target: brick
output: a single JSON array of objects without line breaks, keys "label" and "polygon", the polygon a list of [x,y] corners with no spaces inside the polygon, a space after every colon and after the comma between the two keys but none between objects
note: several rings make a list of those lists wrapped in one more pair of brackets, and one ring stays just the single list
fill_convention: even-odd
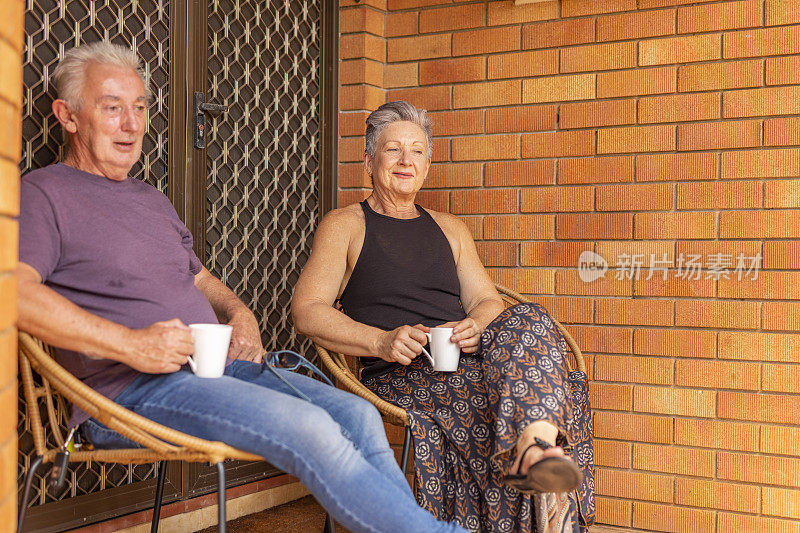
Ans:
[{"label": "brick", "polygon": [[451,56],[451,34],[437,34],[435,35],[428,35],[398,38],[388,40],[387,47],[387,58],[389,62],[407,61]]},{"label": "brick", "polygon": [[[800,338],[794,334],[746,332],[719,332],[719,358],[726,359],[762,360],[768,361],[800,363]],[[750,305],[754,303],[746,302]]]},{"label": "brick", "polygon": [[595,98],[595,74],[570,75],[525,79],[522,84],[522,97],[523,103],[531,103],[565,101],[586,100]]},{"label": "brick", "polygon": [[632,505],[630,501],[621,500],[614,498],[607,498],[600,496],[595,496],[597,523],[608,524],[614,526],[628,527],[631,525]]},{"label": "brick", "polygon": [[[800,302],[764,302],[762,310],[762,328],[768,330],[800,331]],[[800,248],[800,243],[797,244]]]},{"label": "brick", "polygon": [[722,177],[737,179],[745,178],[786,177],[797,177],[800,173],[800,149],[766,149],[760,150],[733,152],[724,152],[722,156]]},{"label": "brick", "polygon": [[796,533],[800,532],[800,522],[793,520],[788,520],[762,517],[758,516],[720,512],[718,515],[718,531],[744,531],[764,533]]},{"label": "brick", "polygon": [[526,132],[556,129],[557,109],[555,105],[541,105],[539,106],[520,106],[486,109],[486,133]]},{"label": "brick", "polygon": [[543,185],[555,183],[555,163],[551,161],[540,160],[538,161],[517,161],[487,162],[485,166],[485,186],[514,186]]},{"label": "brick", "polygon": [[561,105],[559,111],[559,126],[563,129],[630,124],[636,123],[636,101],[632,99],[601,101],[566,103]]},{"label": "brick", "polygon": [[362,136],[365,134],[366,126],[365,122],[368,115],[368,112],[359,111],[354,112],[340,112],[338,116],[338,131],[340,136]]},{"label": "brick", "polygon": [[633,526],[640,529],[663,531],[690,531],[694,532],[705,531],[714,531],[714,512],[710,510],[703,510],[677,507],[670,505],[661,505],[635,501],[633,505]]},{"label": "brick", "polygon": [[339,139],[338,148],[339,162],[361,162],[364,158],[364,152],[366,144],[363,137],[348,137]]},{"label": "brick", "polygon": [[517,192],[514,190],[470,190],[466,191],[453,191],[451,195],[451,213],[458,214],[497,213],[509,213],[516,212],[518,207],[517,202]]},{"label": "brick", "polygon": [[427,87],[400,89],[394,89],[387,92],[386,101],[405,100],[419,108],[430,110],[439,110],[451,108],[450,92],[450,88],[446,86],[434,86]]},{"label": "brick", "polygon": [[388,0],[388,9],[391,11],[431,6],[442,4],[441,0]]},{"label": "brick", "polygon": [[364,59],[353,59],[355,60],[341,61],[339,64],[339,77],[342,84],[351,84],[364,83],[379,87],[384,86],[384,66],[376,61]]},{"label": "brick", "polygon": [[550,294],[554,293],[554,271],[550,269],[531,269],[511,268],[509,269],[493,269],[489,271],[490,276],[493,281],[507,287],[512,287],[521,293]]},{"label": "brick", "polygon": [[483,265],[487,267],[499,266],[504,267],[513,267],[517,265],[517,247],[516,243],[510,242],[487,242],[477,242],[476,245],[479,257]]},{"label": "brick", "polygon": [[483,110],[457,110],[455,111],[448,111],[434,112],[429,114],[432,124],[433,136],[457,135],[464,135],[484,132]]},{"label": "brick", "polygon": [[637,4],[636,0],[567,0],[563,2],[561,16],[566,17],[580,16],[605,13],[620,11],[629,11],[637,9]]},{"label": "brick", "polygon": [[595,357],[594,374],[594,380],[621,382],[629,383],[671,385],[673,381],[673,360],[659,357],[621,356],[598,355]]},{"label": "brick", "polygon": [[660,213],[635,213],[635,228],[634,237],[638,239],[707,239],[716,237],[717,232],[716,221],[716,214],[712,212],[664,212]]},{"label": "brick", "polygon": [[[714,280],[704,277],[696,278],[684,275],[686,270],[681,271],[669,269],[666,273],[659,270],[663,255],[656,255],[655,258],[645,255],[645,263],[647,267],[647,274],[644,273],[644,266],[640,280],[634,280],[634,296],[668,297],[686,297],[691,298],[714,297],[715,293]],[[650,265],[654,265],[651,271]]]},{"label": "brick", "polygon": [[769,515],[800,519],[800,490],[787,489],[771,487],[763,487],[763,505],[762,510],[764,514]]},{"label": "brick", "polygon": [[800,23],[800,6],[792,0],[766,0],[765,5],[765,22],[766,26]]},{"label": "brick", "polygon": [[343,86],[339,88],[339,111],[364,110],[372,111],[384,103],[385,103],[385,94],[383,90],[370,85],[352,85],[348,86]]},{"label": "brick", "polygon": [[767,425],[760,425],[760,451],[766,453],[797,456],[800,455],[800,428],[796,427],[775,426]]},{"label": "brick", "polygon": [[639,45],[639,65],[644,66],[671,64],[680,64],[698,61],[708,61],[720,58],[720,35],[714,34],[702,34],[641,41]]},{"label": "brick", "polygon": [[610,157],[601,157],[562,159],[558,161],[558,184],[629,182],[633,181],[634,165],[634,157],[622,156],[612,156]]},{"label": "brick", "polygon": [[449,208],[449,195],[446,191],[432,190],[422,190],[417,193],[416,202],[424,207],[434,210],[447,212]]},{"label": "brick", "polygon": [[[726,392],[720,391],[718,399],[718,418],[789,424],[794,424],[796,420],[796,413],[800,405],[800,396],[796,395],[772,394],[759,394],[740,392]],[[800,469],[797,469],[797,480],[800,484]],[[800,468],[800,458],[797,463]]]},{"label": "brick", "polygon": [[747,57],[756,57],[776,55],[795,54],[800,53],[800,25],[787,26],[737,31],[724,34],[722,50],[724,59]]},{"label": "brick", "polygon": [[638,386],[634,388],[634,411],[672,415],[714,418],[716,406],[716,392],[703,390],[689,389],[676,389],[661,387]]},{"label": "brick", "polygon": [[558,50],[537,50],[493,55],[488,57],[488,79],[511,78],[524,78],[538,76],[558,74]]},{"label": "brick", "polygon": [[597,409],[627,411],[631,409],[632,405],[632,387],[627,385],[609,384],[590,382],[589,387],[590,391],[590,403],[593,409]]},{"label": "brick", "polygon": [[466,58],[443,59],[419,62],[419,80],[421,85],[477,81],[485,79],[485,59],[478,57],[470,57]]},{"label": "brick", "polygon": [[625,211],[648,210],[665,210],[672,209],[674,205],[674,186],[670,184],[655,184],[626,184],[603,186],[598,186],[596,194],[596,208],[600,211]]},{"label": "brick", "polygon": [[580,214],[557,214],[556,219],[556,238],[561,239],[631,239],[633,216],[629,214],[619,213],[582,213]]},{"label": "brick", "polygon": [[800,86],[790,86],[759,89],[748,89],[723,93],[723,116],[727,118],[746,117],[762,115],[772,115],[795,114],[800,113],[800,102],[796,99],[800,99]]},{"label": "brick", "polygon": [[[800,269],[800,242],[794,241],[766,241],[764,244],[764,250],[762,266],[765,268],[784,269]],[[754,256],[754,253],[750,253],[749,256]]]},{"label": "brick", "polygon": [[455,108],[476,108],[490,106],[499,106],[520,103],[520,90],[521,82],[518,80],[506,80],[502,81],[496,81],[465,84],[461,84],[453,86],[453,104]]},{"label": "brick", "polygon": [[341,34],[359,32],[368,32],[380,37],[384,37],[384,17],[382,13],[364,6],[350,9],[340,9],[339,14],[339,30]]},{"label": "brick", "polygon": [[720,301],[678,300],[676,304],[676,325],[681,326],[740,329],[757,329],[760,320],[757,302]]},{"label": "brick", "polygon": [[675,384],[680,386],[722,389],[759,390],[759,363],[726,361],[686,360],[676,360]]},{"label": "brick", "polygon": [[753,485],[744,485],[736,483],[722,483],[714,481],[695,479],[677,478],[675,488],[675,503],[697,507],[755,513],[759,513],[761,500],[760,488]]},{"label": "brick", "polygon": [[664,502],[672,502],[673,496],[673,484],[671,476],[638,472],[634,472],[597,468],[595,474],[595,481],[596,493],[600,495],[611,495],[615,497]]},{"label": "brick", "polygon": [[483,216],[460,216],[459,219],[464,222],[471,234],[474,240],[483,240]]},{"label": "brick", "polygon": [[490,135],[474,137],[460,137],[452,139],[452,156],[454,161],[474,160],[478,161],[504,159],[515,159],[519,157],[519,135],[509,135]]},{"label": "brick", "polygon": [[597,98],[604,98],[634,96],[674,92],[676,87],[676,67],[660,67],[659,68],[627,70],[616,72],[602,72],[597,74]]},{"label": "brick", "polygon": [[595,322],[599,324],[672,326],[673,322],[673,302],[668,300],[638,300],[616,299],[598,299],[595,303]]},{"label": "brick", "polygon": [[510,239],[514,240],[545,239],[552,238],[554,231],[554,218],[550,215],[507,215],[503,216],[490,216],[486,217],[484,222],[485,228],[485,237],[488,239]]},{"label": "brick", "polygon": [[417,63],[410,63],[388,64],[384,66],[383,77],[383,87],[386,88],[410,87],[419,85],[418,67]]},{"label": "brick", "polygon": [[778,85],[795,84],[800,83],[800,56],[795,55],[786,57],[768,58],[766,61],[765,73],[767,85]]},{"label": "brick", "polygon": [[420,12],[419,25],[420,33],[438,32],[480,27],[485,26],[486,14],[486,7],[482,4],[468,4],[456,6],[425,10]]},{"label": "brick", "polygon": [[[626,353],[630,352],[632,334],[632,330],[628,328],[597,326],[571,326],[570,331],[579,345],[587,352],[618,353]],[[567,271],[557,270],[557,284],[566,277],[560,274]]]},{"label": "brick", "polygon": [[525,266],[559,266],[574,267],[578,265],[578,261],[580,254],[590,246],[585,243],[575,242],[525,242],[521,243],[521,264]]},{"label": "brick", "polygon": [[[718,290],[719,296],[724,298],[775,299],[800,299],[800,294],[796,291],[800,290],[800,272],[778,272],[770,271],[760,272],[757,279],[753,279],[754,274],[746,275],[746,270],[752,260],[744,259],[740,270],[743,272],[742,279],[738,279],[738,273],[727,279],[721,278],[718,283]],[[734,265],[738,265],[738,260],[734,258]]]},{"label": "brick", "polygon": [[780,118],[768,119],[764,121],[764,146],[779,146],[800,145],[800,118],[796,117],[789,117],[785,118]]},{"label": "brick", "polygon": [[633,12],[607,16],[597,17],[597,41],[612,41],[661,36],[675,33],[675,11],[670,9],[664,10]]},{"label": "brick", "polygon": [[728,182],[709,182],[681,183],[677,184],[677,209],[729,209],[756,208],[760,207],[762,189],[761,182],[755,181],[732,181]]},{"label": "brick", "polygon": [[699,94],[682,94],[641,98],[638,102],[638,120],[640,124],[665,122],[680,122],[720,118],[720,99],[718,95],[713,93],[701,93]]},{"label": "brick", "polygon": [[678,67],[678,92],[725,90],[760,86],[762,82],[762,60],[744,60],[717,63],[708,63],[693,65],[682,65]]},{"label": "brick", "polygon": [[573,131],[566,131],[523,134],[521,138],[521,149],[523,158],[548,158],[591,155],[594,151],[594,132],[589,130],[575,130]]},{"label": "brick", "polygon": [[703,5],[679,8],[677,17],[678,25],[678,33],[697,33],[753,27],[762,25],[762,0],[745,0],[736,2],[730,2],[708,5]]},{"label": "brick", "polygon": [[636,181],[676,181],[703,179],[715,179],[718,174],[718,155],[710,153],[687,153],[679,154],[637,155],[636,160]]},{"label": "brick", "polygon": [[485,54],[515,50],[519,50],[521,41],[520,26],[508,26],[506,27],[492,28],[460,32],[453,34],[453,56],[468,55]]},{"label": "brick", "polygon": [[561,49],[561,60],[560,64],[561,72],[581,72],[630,68],[636,66],[636,43],[632,42],[601,44],[565,48]]},{"label": "brick", "polygon": [[587,283],[580,279],[577,271],[569,270],[559,270],[557,273],[557,294],[583,295],[629,296],[633,294],[630,281],[626,280],[616,280],[613,275],[606,274],[606,276]]},{"label": "brick", "polygon": [[800,383],[800,366],[781,364],[764,364],[762,374],[762,391],[796,393],[798,389],[798,383]]},{"label": "brick", "polygon": [[521,212],[549,213],[569,211],[592,211],[594,202],[594,192],[592,187],[587,186],[565,187],[558,186],[554,187],[545,187],[528,188],[521,190],[521,203],[520,208]]},{"label": "brick", "polygon": [[479,163],[443,163],[431,165],[429,173],[424,183],[424,188],[478,187],[482,185],[482,165]]},{"label": "brick", "polygon": [[395,37],[412,35],[416,35],[419,31],[419,12],[402,12],[400,13],[386,13],[385,32],[386,37]]},{"label": "brick", "polygon": [[[631,468],[631,456],[632,444],[625,442],[621,442],[608,440],[596,439],[593,444],[594,446],[594,464],[600,466],[605,466],[621,468]],[[592,403],[593,408],[595,403]]]},{"label": "brick", "polygon": [[361,190],[339,190],[337,193],[337,206],[342,207],[360,202],[368,197],[371,193],[371,189],[363,189]]},{"label": "brick", "polygon": [[339,55],[341,60],[348,59],[368,58],[383,63],[386,59],[386,43],[384,39],[367,33],[355,33],[341,36],[339,43]]},{"label": "brick", "polygon": [[[552,317],[563,323],[587,323],[591,321],[592,309],[592,301],[584,298],[580,298],[557,296],[542,296],[538,295],[531,299],[544,306],[550,313]],[[524,258],[520,264],[526,265]],[[525,243],[521,244],[524,250]]]},{"label": "brick", "polygon": [[[644,279],[645,270],[649,268],[654,261],[661,261],[664,255],[666,255],[670,265],[674,264],[674,242],[664,241],[612,241],[608,242],[597,242],[595,252],[606,259],[610,267],[631,266],[633,257],[640,256],[642,269],[640,273]],[[658,276],[658,272],[654,269],[654,275]]]},{"label": "brick", "polygon": [[707,259],[712,254],[732,254],[734,257],[741,253],[747,256],[755,256],[761,249],[761,243],[753,241],[741,241],[728,240],[724,241],[679,241],[676,246],[677,254],[687,256],[691,254],[699,255]]},{"label": "brick", "polygon": [[754,483],[800,487],[800,459],[771,456],[765,456],[726,452],[719,452],[717,457],[718,465],[717,478]]},{"label": "brick", "polygon": [[[713,477],[714,465],[714,455],[712,451],[707,450],[649,444],[635,443],[633,447],[633,469],[705,477]],[[682,478],[678,478],[679,485]]]},{"label": "brick", "polygon": [[615,128],[610,128],[598,130],[597,137],[597,154],[608,153],[647,152],[670,151],[675,150],[675,127],[670,125],[662,125],[658,126],[634,126]]},{"label": "brick", "polygon": [[782,211],[728,211],[720,213],[720,238],[800,238],[800,227],[796,226],[800,223],[800,210],[786,210]]},{"label": "brick", "polygon": [[517,5],[511,0],[492,2],[488,3],[488,26],[500,25],[517,24],[557,18],[559,17],[557,2],[548,2]]},{"label": "brick", "polygon": [[593,42],[595,34],[594,18],[583,18],[581,19],[561,20],[552,22],[524,25],[522,31],[522,49],[559,47],[584,43]]},{"label": "brick", "polygon": [[371,187],[371,180],[369,176],[365,171],[363,163],[338,164],[338,185],[343,188],[362,187]]},{"label": "brick", "polygon": [[741,451],[758,451],[759,429],[757,424],[712,420],[690,419],[675,418],[675,444],[717,449],[727,449]]},{"label": "brick", "polygon": [[0,157],[4,157],[11,161],[18,161],[21,155],[22,137],[22,120],[21,109],[17,106],[13,106],[9,103],[4,101],[0,101],[0,124],[4,124],[0,131]]},{"label": "brick", "polygon": [[385,11],[387,8],[387,4],[386,0],[339,0],[339,7],[342,8],[351,7],[370,6],[382,11]]}]

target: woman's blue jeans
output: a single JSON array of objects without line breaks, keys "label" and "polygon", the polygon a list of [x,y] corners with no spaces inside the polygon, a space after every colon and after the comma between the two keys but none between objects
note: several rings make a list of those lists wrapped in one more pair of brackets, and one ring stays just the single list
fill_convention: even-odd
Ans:
[{"label": "woman's blue jeans", "polygon": [[[263,457],[274,466],[297,477],[338,522],[354,532],[463,532],[457,525],[440,522],[417,504],[388,444],[381,419],[376,409],[365,400],[305,376],[284,370],[278,370],[283,377],[312,400],[313,404],[299,398],[264,365],[237,360],[228,366],[223,377],[213,379],[199,378],[185,369],[172,374],[142,374],[115,399],[117,403],[145,417],[172,428],[204,439],[222,441],[232,446]],[[85,436],[98,448],[130,447],[133,443],[91,418],[81,426]]]}]

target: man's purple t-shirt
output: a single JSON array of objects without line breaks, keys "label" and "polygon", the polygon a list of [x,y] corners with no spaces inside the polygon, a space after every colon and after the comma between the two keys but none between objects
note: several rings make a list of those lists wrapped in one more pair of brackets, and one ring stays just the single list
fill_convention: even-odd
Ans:
[{"label": "man's purple t-shirt", "polygon": [[[19,223],[19,260],[37,270],[46,285],[90,313],[131,328],[142,328],[157,322],[177,318],[186,323],[217,323],[217,318],[208,300],[194,285],[194,278],[202,266],[192,249],[193,239],[166,196],[153,187],[133,178],[115,181],[59,163],[29,173],[22,178]],[[57,349],[57,360],[74,375],[98,392],[113,399],[140,373],[122,363],[106,359],[93,359],[70,350]],[[80,424],[89,416],[75,406],[69,425]]]}]

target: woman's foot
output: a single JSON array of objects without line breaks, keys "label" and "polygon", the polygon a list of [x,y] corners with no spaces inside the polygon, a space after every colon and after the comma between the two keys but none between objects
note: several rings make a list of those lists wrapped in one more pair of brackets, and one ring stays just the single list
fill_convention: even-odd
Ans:
[{"label": "woman's foot", "polygon": [[565,456],[562,448],[554,445],[557,434],[557,428],[548,422],[538,421],[529,425],[518,438],[516,446],[516,458],[510,469],[509,473],[505,478],[506,483],[515,488],[522,491],[543,492],[564,492],[574,489],[580,482],[583,476],[575,463]]}]

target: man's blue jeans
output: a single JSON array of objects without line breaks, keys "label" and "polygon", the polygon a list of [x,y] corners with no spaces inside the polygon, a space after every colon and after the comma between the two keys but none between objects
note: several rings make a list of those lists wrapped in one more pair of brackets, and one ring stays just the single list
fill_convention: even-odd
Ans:
[{"label": "man's blue jeans", "polygon": [[[278,468],[297,477],[338,522],[354,532],[463,532],[457,525],[440,522],[417,504],[388,444],[380,416],[371,404],[355,396],[302,375],[283,370],[278,370],[285,379],[311,399],[313,404],[299,398],[264,365],[237,360],[227,367],[224,377],[213,379],[199,378],[185,369],[172,374],[141,375],[115,399],[117,403],[143,416],[167,426],[204,439],[222,441],[232,446],[261,456]],[[98,448],[131,447],[131,442],[92,419],[82,425],[85,436]]]}]

